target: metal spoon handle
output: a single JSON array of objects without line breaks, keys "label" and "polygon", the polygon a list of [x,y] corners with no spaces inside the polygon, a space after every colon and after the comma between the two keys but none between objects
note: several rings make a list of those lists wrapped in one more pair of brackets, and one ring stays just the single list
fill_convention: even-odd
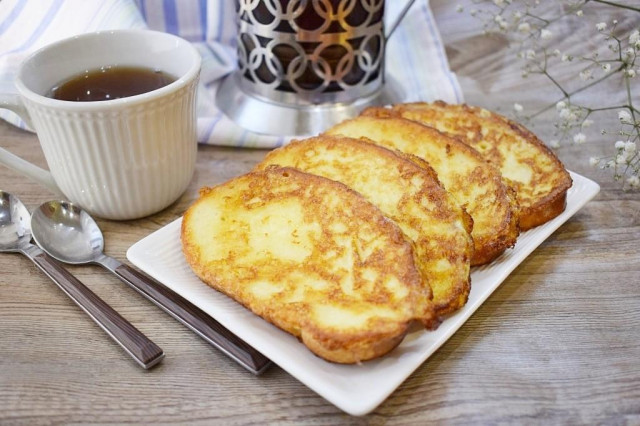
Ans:
[{"label": "metal spoon handle", "polygon": [[216,347],[253,373],[258,374],[262,373],[267,367],[271,365],[271,361],[251,346],[223,326],[199,308],[175,292],[142,273],[115,259],[105,256],[106,259],[99,259],[98,263],[110,270],[123,281],[131,286],[152,302],[200,336],[212,345]]},{"label": "metal spoon handle", "polygon": [[82,309],[128,353],[132,356],[137,363],[144,368],[148,369],[162,360],[164,356],[163,350],[159,347],[112,308],[57,262],[35,246],[31,246],[22,252],[29,258],[47,275]]}]

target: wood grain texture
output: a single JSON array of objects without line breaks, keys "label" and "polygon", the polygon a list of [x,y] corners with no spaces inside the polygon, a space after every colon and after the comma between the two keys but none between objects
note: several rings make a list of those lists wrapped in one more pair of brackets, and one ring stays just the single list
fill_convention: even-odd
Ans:
[{"label": "wood grain texture", "polygon": [[[68,267],[84,283],[165,350],[166,359],[151,371],[143,371],[23,256],[0,254],[0,424],[100,423],[303,424],[638,424],[640,419],[640,194],[624,192],[611,175],[588,166],[588,156],[609,154],[611,141],[597,131],[613,124],[605,119],[594,124],[595,134],[584,146],[564,146],[556,152],[568,168],[600,183],[602,192],[526,259],[453,337],[369,416],[354,419],[338,410],[276,366],[256,378],[107,272],[95,266]],[[458,74],[468,103],[506,111],[516,102],[533,109],[542,105],[551,90],[541,81],[522,80],[518,64],[507,51],[505,39],[481,36],[468,17],[453,14],[456,2],[432,0],[452,67]],[[177,218],[197,196],[198,187],[218,183],[247,171],[263,158],[266,151],[203,147],[199,149],[197,171],[186,193],[174,205],[149,218],[125,222],[99,221],[106,239],[105,253],[122,261],[130,245]],[[0,122],[0,145],[44,167],[43,155],[34,136]],[[47,191],[0,166],[0,187],[19,196],[31,209],[50,198]],[[592,42],[593,28],[574,23],[559,31],[558,48],[578,50]],[[640,26],[639,16],[629,13],[617,18],[628,28]],[[617,100],[623,92],[607,89],[591,96]],[[551,138],[551,124],[532,129],[545,141]],[[604,21],[613,17],[597,16]]]}]

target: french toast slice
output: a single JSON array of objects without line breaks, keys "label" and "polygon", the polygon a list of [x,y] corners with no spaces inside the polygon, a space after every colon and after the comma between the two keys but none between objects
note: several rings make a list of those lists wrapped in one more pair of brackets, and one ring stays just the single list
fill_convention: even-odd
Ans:
[{"label": "french toast slice", "polygon": [[[474,242],[474,253],[471,261],[471,265],[480,265],[490,262],[502,253],[505,249],[513,246],[519,233],[517,218],[517,205],[509,189],[502,181],[499,171],[484,160],[478,152],[463,143],[436,130],[413,121],[400,118],[386,117],[387,112],[381,108],[380,112],[381,116],[360,116],[338,124],[325,133],[333,135],[341,135],[354,138],[366,138],[380,145],[414,155],[426,161],[435,171],[439,180],[473,219],[472,237]],[[369,114],[376,111],[370,109]]]},{"label": "french toast slice", "polygon": [[417,258],[417,265],[423,278],[423,286],[433,291],[433,301],[438,315],[444,315],[459,309],[466,303],[470,288],[470,261],[473,251],[473,242],[470,236],[472,222],[469,216],[440,184],[435,173],[428,165],[418,166],[404,155],[365,141],[342,137],[326,135],[293,142],[270,152],[256,168],[262,170],[271,165],[287,166],[338,181],[355,190],[380,209],[384,215],[393,220],[413,243]]},{"label": "french toast slice", "polygon": [[316,355],[337,363],[356,363],[384,355],[400,343],[414,321],[432,329],[438,322],[429,294],[422,285],[412,246],[399,227],[359,194],[338,182],[290,168],[274,167],[240,176],[218,186],[202,189],[199,198],[187,211],[183,218],[181,234],[184,257],[198,277],[207,284],[234,299],[261,317],[297,337]]},{"label": "french toast slice", "polygon": [[571,177],[555,154],[530,131],[523,126],[495,113],[482,108],[465,105],[450,104],[440,101],[432,103],[414,103],[394,105],[392,110],[398,112],[400,116],[431,126],[450,135],[454,135],[481,153],[485,159],[496,166],[503,176],[514,189],[520,208],[520,228],[525,231],[548,221],[565,211],[567,190],[573,185]]}]

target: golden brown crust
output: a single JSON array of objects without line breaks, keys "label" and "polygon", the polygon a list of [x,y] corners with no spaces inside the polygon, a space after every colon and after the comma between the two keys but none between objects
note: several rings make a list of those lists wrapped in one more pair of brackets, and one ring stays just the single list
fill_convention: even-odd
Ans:
[{"label": "golden brown crust", "polygon": [[199,199],[188,209],[183,218],[181,236],[185,258],[197,276],[210,286],[226,294],[268,321],[299,338],[316,354],[330,361],[341,363],[355,363],[384,355],[400,342],[413,322],[418,321],[430,328],[438,322],[434,308],[422,286],[412,246],[398,227],[361,196],[341,183],[288,168],[270,167],[263,171],[249,173],[212,188],[204,188]]},{"label": "golden brown crust", "polygon": [[382,108],[368,108],[360,117],[342,122],[329,130],[327,134],[369,139],[380,145],[414,155],[425,161],[434,169],[445,188],[473,218],[472,236],[474,241],[474,253],[470,264],[477,265],[487,263],[499,256],[505,249],[513,246],[519,233],[517,205],[510,195],[510,189],[503,183],[500,173],[483,159],[475,149],[437,130],[407,119],[395,117],[393,111]]},{"label": "golden brown crust", "polygon": [[531,132],[523,126],[495,113],[482,108],[465,105],[454,105],[439,101],[430,104],[421,102],[395,105],[392,109],[400,116],[426,124],[451,135],[457,136],[464,142],[477,149],[489,161],[498,167],[505,178],[515,190],[520,208],[520,229],[526,230],[546,222],[562,212],[567,190],[571,187],[572,182],[569,174],[555,154]]},{"label": "golden brown crust", "polygon": [[413,243],[417,258],[417,265],[422,275],[424,284],[427,289],[433,288],[436,311],[441,316],[461,308],[466,302],[470,288],[470,262],[473,252],[473,241],[470,236],[472,223],[467,213],[457,205],[456,201],[442,186],[432,168],[423,160],[364,141],[350,138],[324,135],[291,143],[269,153],[256,169],[261,170],[271,165],[287,166],[341,182],[358,192],[375,205],[388,217],[398,224],[405,234]]}]

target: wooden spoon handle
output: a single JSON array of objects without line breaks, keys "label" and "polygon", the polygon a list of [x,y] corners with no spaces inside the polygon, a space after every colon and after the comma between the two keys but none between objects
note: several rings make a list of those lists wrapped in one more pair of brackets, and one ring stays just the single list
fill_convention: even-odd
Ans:
[{"label": "wooden spoon handle", "polygon": [[164,356],[164,351],[136,328],[56,261],[37,247],[33,246],[22,252],[28,257],[47,275],[82,309],[128,353],[143,368],[148,369],[161,361]]}]

